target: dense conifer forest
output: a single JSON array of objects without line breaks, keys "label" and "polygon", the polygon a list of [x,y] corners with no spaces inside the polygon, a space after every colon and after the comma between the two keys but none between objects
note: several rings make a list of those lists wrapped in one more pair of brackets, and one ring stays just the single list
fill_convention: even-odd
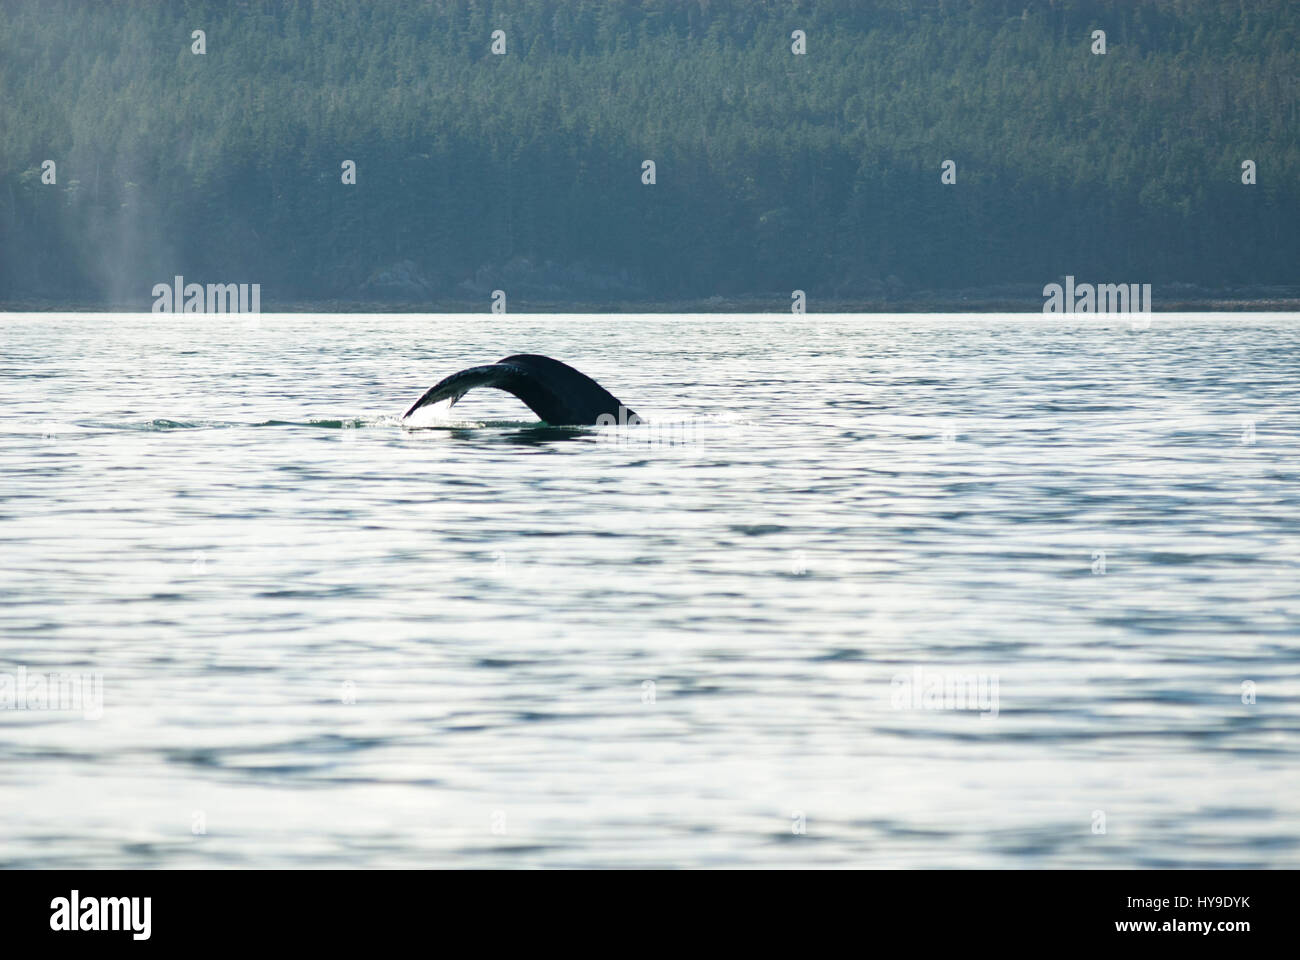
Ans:
[{"label": "dense conifer forest", "polygon": [[[1154,283],[1157,297],[1183,283],[1218,288],[1300,284],[1300,5],[1293,0],[724,0],[211,0],[1,0],[0,18],[0,299],[147,305],[152,285],[178,274],[203,282],[261,282],[263,308],[300,301],[406,301],[434,309],[508,289],[515,304],[661,303],[808,290],[809,301],[887,301],[937,291],[1014,286],[1032,291],[1068,273],[1101,281]],[[355,162],[356,184],[343,183],[343,161]],[[1244,161],[1254,161],[1257,183],[1243,184]],[[944,161],[955,161],[955,183],[941,182]],[[794,31],[804,31],[806,54],[793,53]],[[496,30],[504,32],[505,54],[491,51]],[[645,160],[654,161],[654,184],[642,182]],[[54,183],[43,182],[44,161],[54,160]],[[1105,54],[1095,53],[1095,30],[1105,31]]]}]

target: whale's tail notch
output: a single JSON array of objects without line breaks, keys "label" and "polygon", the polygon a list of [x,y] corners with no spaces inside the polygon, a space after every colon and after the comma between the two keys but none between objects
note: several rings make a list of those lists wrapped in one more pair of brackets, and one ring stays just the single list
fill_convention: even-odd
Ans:
[{"label": "whale's tail notch", "polygon": [[493,364],[471,367],[450,375],[430,388],[403,414],[403,420],[422,407],[449,399],[453,404],[472,388],[486,387],[498,389],[515,395],[549,425],[583,425],[609,422],[623,424],[640,422],[640,418],[591,378],[562,362],[542,355],[521,354],[509,356]]}]

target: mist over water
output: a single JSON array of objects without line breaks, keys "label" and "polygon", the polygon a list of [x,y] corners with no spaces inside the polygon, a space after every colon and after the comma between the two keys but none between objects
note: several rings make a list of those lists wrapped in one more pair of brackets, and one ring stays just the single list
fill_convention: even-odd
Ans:
[{"label": "mist over water", "polygon": [[[99,674],[103,711],[0,708],[0,866],[134,867],[663,866],[1099,867],[1300,866],[1300,410],[1295,397],[1300,316],[1153,314],[1149,330],[1103,317],[979,316],[186,316],[37,314],[0,318],[0,675]],[[476,392],[410,426],[398,417],[431,383],[460,368],[523,352],[549,354],[591,375],[660,430],[545,427],[507,394]],[[974,677],[997,706],[928,702],[916,685]]]}]

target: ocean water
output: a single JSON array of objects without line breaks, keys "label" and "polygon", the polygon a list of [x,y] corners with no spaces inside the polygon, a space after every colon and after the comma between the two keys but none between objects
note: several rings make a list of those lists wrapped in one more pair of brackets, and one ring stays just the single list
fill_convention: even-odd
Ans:
[{"label": "ocean water", "polygon": [[[1300,867],[1300,316],[1154,314],[1148,327],[1113,318],[1014,316],[199,316],[11,314],[0,319],[0,867]],[[578,366],[651,422],[635,428],[546,429],[513,397],[482,390],[410,427],[398,417],[429,384],[458,369],[518,352],[546,353]]]}]

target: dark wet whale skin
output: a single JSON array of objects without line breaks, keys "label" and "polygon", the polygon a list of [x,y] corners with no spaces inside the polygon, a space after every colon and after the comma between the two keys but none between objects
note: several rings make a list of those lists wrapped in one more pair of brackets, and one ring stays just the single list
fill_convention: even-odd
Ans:
[{"label": "dark wet whale skin", "polygon": [[640,418],[594,380],[563,362],[541,355],[522,354],[509,356],[496,363],[468,368],[447,377],[429,389],[403,414],[404,418],[424,406],[451,398],[453,403],[470,390],[479,387],[490,387],[508,392],[520,399],[546,423],[552,425],[593,425],[603,421],[619,424],[640,422]]}]

